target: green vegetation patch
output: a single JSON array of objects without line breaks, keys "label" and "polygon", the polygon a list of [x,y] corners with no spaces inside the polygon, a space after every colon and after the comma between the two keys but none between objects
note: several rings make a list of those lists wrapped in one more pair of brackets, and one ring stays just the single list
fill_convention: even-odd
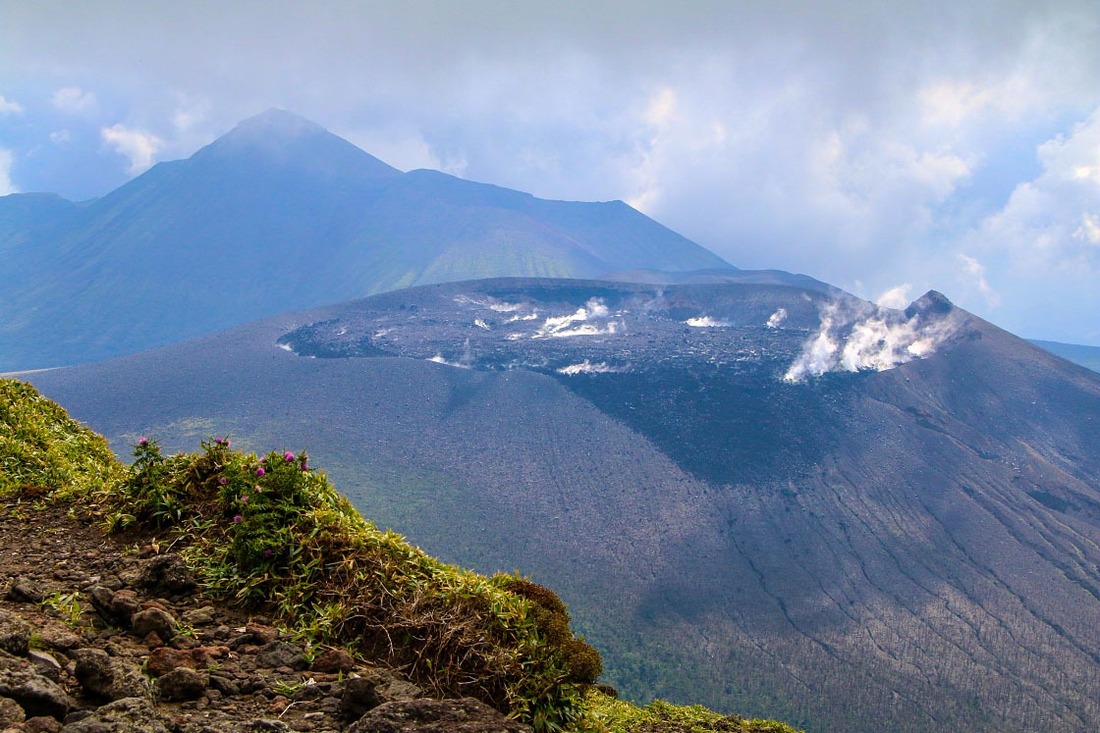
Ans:
[{"label": "green vegetation patch", "polygon": [[301,453],[272,452],[262,457],[233,450],[227,437],[203,442],[200,453],[163,456],[155,441],[139,440],[130,476],[112,496],[102,498],[112,530],[140,524],[170,530],[184,557],[213,594],[251,606],[267,606],[308,643],[350,644],[366,655],[389,659],[435,694],[475,696],[545,732],[570,728],[581,716],[584,693],[600,672],[599,653],[569,632],[566,608],[552,592],[518,576],[500,575],[490,578],[439,562],[393,533],[380,531],[360,514]]},{"label": "green vegetation patch", "polygon": [[587,727],[607,733],[802,733],[787,725],[776,721],[756,719],[744,719],[737,716],[725,716],[697,705],[680,707],[658,699],[643,708],[627,702],[616,699],[594,689],[589,692],[587,700]]},{"label": "green vegetation patch", "polygon": [[65,495],[78,495],[102,491],[122,479],[126,469],[115,457],[105,439],[69,417],[65,410],[40,394],[30,385],[14,379],[0,379],[0,499],[19,494],[30,496],[55,492]]}]

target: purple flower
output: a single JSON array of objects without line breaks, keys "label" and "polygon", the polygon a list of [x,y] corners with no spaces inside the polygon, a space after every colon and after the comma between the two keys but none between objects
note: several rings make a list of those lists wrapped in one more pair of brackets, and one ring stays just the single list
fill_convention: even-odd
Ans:
[{"label": "purple flower", "polygon": [[243,519],[242,515],[238,514],[233,517],[233,522],[236,524],[242,523]]},{"label": "purple flower", "polygon": [[219,445],[221,445],[223,441],[224,440],[220,437],[214,437],[214,442]]},{"label": "purple flower", "polygon": [[224,477],[220,477],[219,480],[219,484],[223,486],[227,485],[227,479]]},{"label": "purple flower", "polygon": [[306,464],[302,464],[301,469],[301,471],[310,471],[311,467]]},{"label": "purple flower", "polygon": [[262,476],[266,473],[264,468],[262,467],[258,467],[255,472],[257,476]]},{"label": "purple flower", "polygon": [[265,548],[263,552],[263,556],[266,558],[270,558],[274,555],[273,551],[269,548]]},{"label": "purple flower", "polygon": [[284,460],[287,462],[292,462],[296,459],[293,453],[289,451],[285,451],[283,455]]},{"label": "purple flower", "polygon": [[149,440],[145,437],[141,437],[138,441],[138,445],[140,446],[144,446],[148,445]]},{"label": "purple flower", "polygon": [[243,504],[247,504],[250,497],[246,494],[244,494],[239,497],[239,501]]}]

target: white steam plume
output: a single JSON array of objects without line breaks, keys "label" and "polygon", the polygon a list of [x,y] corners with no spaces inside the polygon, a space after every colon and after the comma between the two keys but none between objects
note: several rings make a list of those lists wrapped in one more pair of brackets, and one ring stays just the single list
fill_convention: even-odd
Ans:
[{"label": "white steam plume", "polygon": [[780,307],[771,315],[766,323],[767,328],[777,328],[786,320],[788,313],[785,308]]},{"label": "white steam plume", "polygon": [[957,323],[951,313],[935,317],[918,312],[908,318],[902,313],[881,308],[863,309],[857,313],[845,312],[839,303],[831,302],[821,310],[821,324],[817,333],[806,341],[800,354],[790,366],[782,379],[787,382],[796,383],[832,371],[886,370],[915,359],[929,356],[957,330]]},{"label": "white steam plume", "polygon": [[582,363],[565,366],[557,369],[557,373],[570,376],[581,374],[610,373],[620,373],[627,370],[623,367],[614,367],[609,365],[605,362],[592,363],[586,358]]},{"label": "white steam plume", "polygon": [[548,317],[532,336],[534,338],[585,336],[590,335],[615,334],[620,324],[614,321],[609,321],[604,326],[587,322],[594,319],[605,319],[609,317],[610,311],[602,299],[594,298],[586,302],[585,306],[579,308],[572,314],[561,316]]},{"label": "white steam plume", "polygon": [[730,325],[728,322],[715,319],[709,316],[698,317],[690,318],[683,323],[691,327],[704,328],[727,327]]}]

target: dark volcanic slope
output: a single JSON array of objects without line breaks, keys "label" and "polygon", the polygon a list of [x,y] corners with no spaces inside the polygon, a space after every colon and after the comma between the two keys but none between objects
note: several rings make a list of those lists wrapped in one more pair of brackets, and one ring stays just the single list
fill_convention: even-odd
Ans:
[{"label": "dark volcanic slope", "polygon": [[79,363],[134,352],[293,309],[310,307],[418,284],[498,276],[590,277],[633,268],[678,271],[733,268],[715,255],[620,202],[587,203],[540,200],[528,194],[423,170],[403,173],[310,122],[278,109],[248,120],[186,160],[162,163],[101,199],[81,205],[37,194],[0,197],[0,250],[5,276],[0,279],[0,369],[23,369]]},{"label": "dark volcanic slope", "polygon": [[1100,378],[952,307],[934,292],[901,313],[813,289],[764,284],[635,285],[605,282],[498,280],[418,288],[268,321],[167,349],[102,364],[29,375],[44,392],[117,441],[149,433],[181,447],[202,436],[228,432],[241,441],[309,448],[369,517],[394,526],[432,551],[485,569],[521,567],[562,592],[591,639],[606,654],[609,680],[631,696],[657,695],[787,719],[815,731],[1095,731],[1100,719]]}]

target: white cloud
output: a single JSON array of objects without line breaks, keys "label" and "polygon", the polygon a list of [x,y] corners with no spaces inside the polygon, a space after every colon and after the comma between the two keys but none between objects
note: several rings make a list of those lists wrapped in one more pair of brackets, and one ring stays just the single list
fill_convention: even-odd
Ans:
[{"label": "white cloud", "polygon": [[1090,213],[1083,213],[1081,219],[1081,225],[1073,234],[1074,238],[1087,242],[1094,245],[1100,245],[1100,217]]},{"label": "white cloud", "polygon": [[161,139],[151,133],[130,129],[120,123],[101,130],[102,139],[119,153],[129,159],[129,174],[134,175],[142,173],[156,162],[156,155],[163,146]]},{"label": "white cloud", "polygon": [[71,142],[71,133],[66,129],[60,129],[62,130],[51,131],[49,135],[50,141],[55,145],[63,148],[68,146]]},{"label": "white cloud", "polygon": [[8,100],[2,95],[0,95],[0,117],[23,114],[25,109],[21,104],[14,100]]},{"label": "white cloud", "polygon": [[882,293],[875,301],[878,306],[887,308],[898,309],[904,309],[910,302],[909,294],[911,290],[912,286],[906,283],[898,285]]},{"label": "white cloud", "polygon": [[94,110],[98,104],[95,94],[75,86],[73,87],[65,87],[57,90],[52,97],[52,105],[59,110],[71,114],[80,114]]},{"label": "white cloud", "polygon": [[964,281],[967,286],[975,288],[991,308],[998,307],[1000,299],[987,280],[985,267],[978,259],[960,252],[957,257],[963,268],[964,273],[968,276]]},{"label": "white cloud", "polygon": [[1100,277],[1100,248],[1095,246],[1100,238],[1100,225],[1094,212],[1100,209],[1100,106],[1086,120],[1076,125],[1068,135],[1059,135],[1038,146],[1038,156],[1043,169],[1038,176],[1016,186],[1004,207],[984,220],[973,237],[973,244],[992,256],[1004,257],[1010,269],[1033,277],[1063,271],[1085,271]]},{"label": "white cloud", "polygon": [[11,178],[11,169],[13,161],[13,157],[11,151],[6,149],[0,148],[0,196],[19,192]]}]

